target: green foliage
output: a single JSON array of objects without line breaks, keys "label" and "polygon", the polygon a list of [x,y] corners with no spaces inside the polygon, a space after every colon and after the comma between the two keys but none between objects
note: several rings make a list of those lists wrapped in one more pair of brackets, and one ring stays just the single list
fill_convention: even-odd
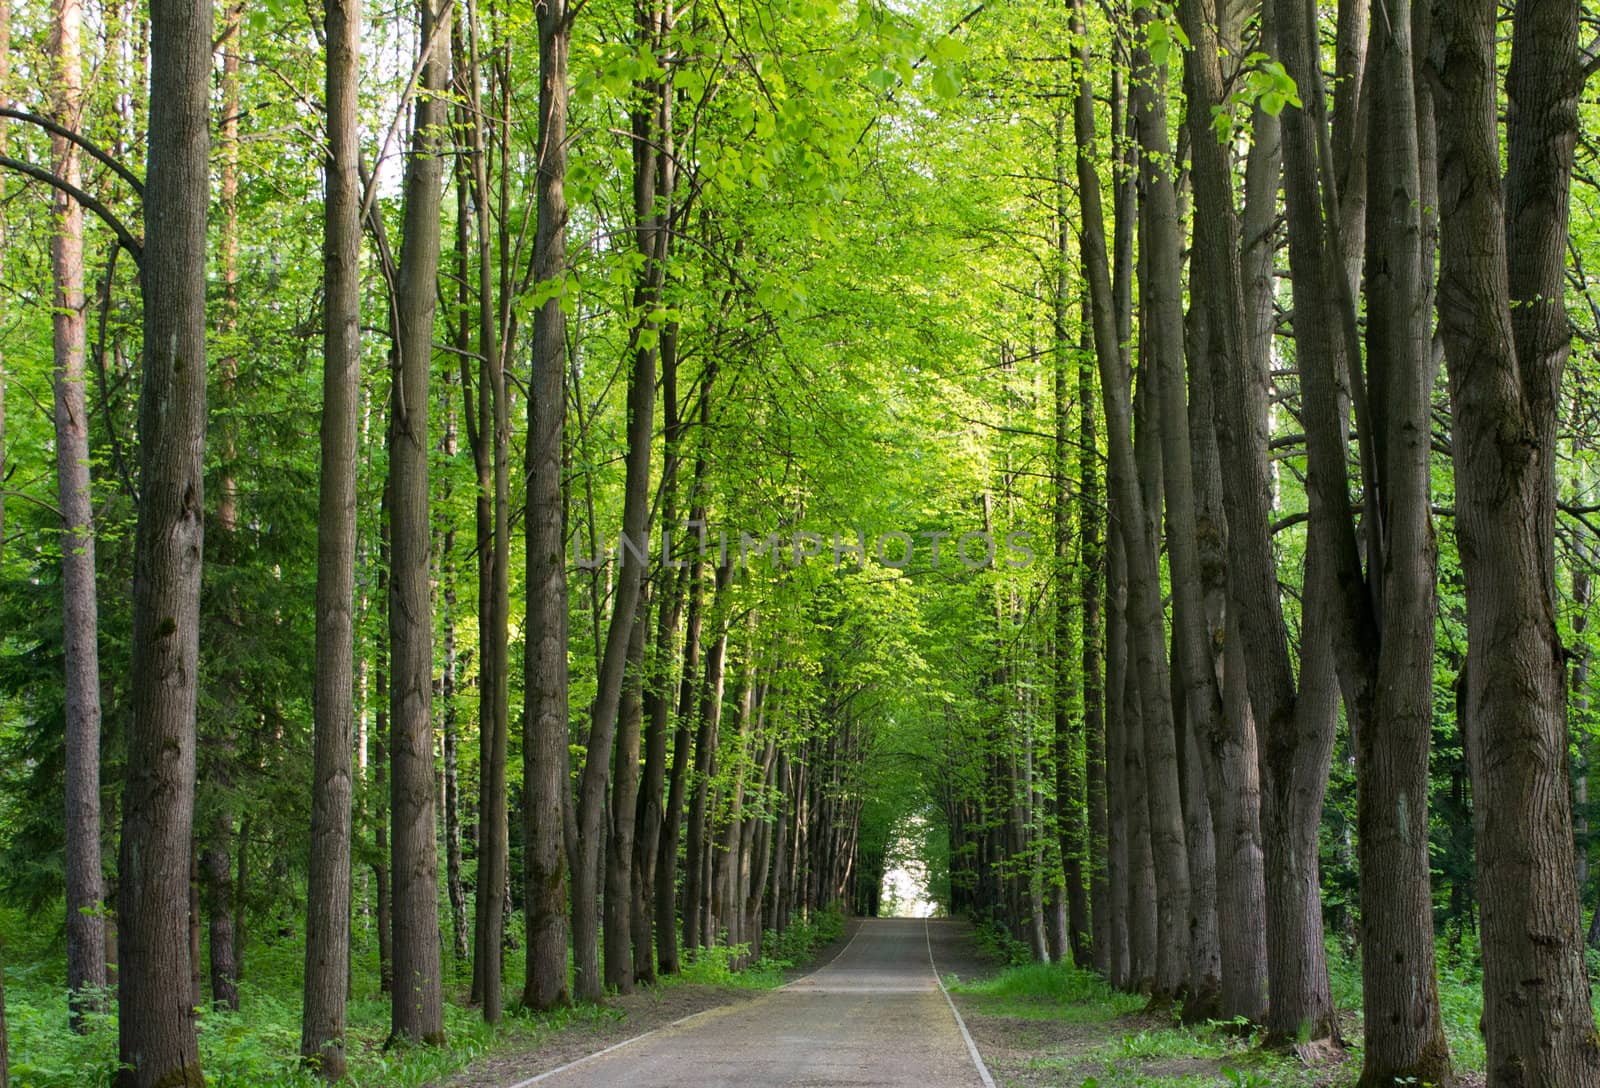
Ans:
[{"label": "green foliage", "polygon": [[1031,963],[1031,951],[1027,945],[1017,939],[1006,926],[990,919],[984,919],[977,923],[974,933],[974,940],[987,958],[1016,970],[1025,970]]},{"label": "green foliage", "polygon": [[946,980],[952,992],[971,996],[981,1010],[990,1015],[1035,1019],[1086,1021],[1110,1020],[1143,1008],[1144,1000],[1138,996],[1115,991],[1099,976],[1064,963],[1047,964],[1024,962],[1004,969],[991,979],[964,982],[953,978]]}]

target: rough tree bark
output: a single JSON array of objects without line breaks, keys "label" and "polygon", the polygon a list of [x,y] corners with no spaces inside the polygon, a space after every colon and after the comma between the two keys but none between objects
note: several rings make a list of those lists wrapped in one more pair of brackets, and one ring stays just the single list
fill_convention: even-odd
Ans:
[{"label": "rough tree bark", "polygon": [[[218,681],[223,712],[215,715],[210,736],[201,735],[200,773],[205,786],[197,802],[206,821],[199,839],[200,892],[208,927],[208,949],[212,1000],[236,1012],[239,1008],[236,903],[233,884],[234,801],[232,796],[237,760],[237,731],[245,701],[243,671],[237,659],[222,669]],[[220,332],[230,342],[237,332],[239,305],[239,145],[241,36],[244,12],[242,0],[231,0],[223,6],[223,26],[219,35],[221,99],[217,124],[219,148],[219,252],[222,289]],[[239,564],[238,426],[235,422],[239,356],[230,348],[216,362],[221,415],[217,444],[218,492],[215,533],[211,541],[211,562],[225,568]],[[220,614],[223,623],[238,631],[245,627],[234,591],[223,587]]]},{"label": "rough tree bark", "polygon": [[[102,872],[100,856],[100,781],[99,758],[101,718],[95,550],[85,378],[86,300],[84,289],[83,208],[60,190],[51,190],[50,268],[53,288],[54,426],[62,559],[65,730],[64,753],[65,801],[64,831],[67,973],[70,1017],[74,1030],[83,1030],[82,1011],[103,1006],[101,992],[106,984]],[[52,115],[57,124],[75,132],[81,125],[83,106],[81,35],[82,0],[53,0],[51,33]],[[77,146],[64,136],[50,135],[52,172],[69,184],[80,187],[83,179]]]},{"label": "rough tree bark", "polygon": [[[1182,294],[1182,229],[1175,186],[1168,167],[1172,154],[1165,104],[1164,79],[1157,79],[1148,98],[1135,94],[1135,112],[1142,150],[1143,220],[1148,246],[1141,296],[1148,308],[1147,339],[1159,394],[1160,436],[1167,524],[1167,549],[1173,597],[1173,636],[1184,712],[1174,714],[1182,734],[1194,734],[1191,750],[1201,764],[1185,808],[1204,812],[1206,826],[1193,827],[1202,839],[1227,845],[1220,855],[1195,851],[1201,878],[1195,892],[1208,883],[1230,896],[1251,894],[1248,873],[1234,871],[1241,854],[1231,839],[1236,829],[1249,833],[1251,818],[1230,810],[1227,792],[1237,789],[1246,772],[1241,768],[1250,747],[1240,741],[1240,723],[1226,720],[1221,690],[1211,653],[1201,569],[1196,479],[1183,357],[1185,339]],[[1204,1020],[1221,1012],[1222,980],[1208,977],[1209,956],[1195,965],[1185,1015]],[[1189,913],[1197,919],[1214,919],[1216,908],[1196,902]],[[1210,127],[1195,129],[1191,122],[1191,134],[1208,140]],[[1196,935],[1217,933],[1207,924],[1196,929]],[[1203,42],[1208,30],[1200,21]],[[1203,58],[1187,68],[1207,64]]]},{"label": "rough tree bark", "polygon": [[640,775],[639,761],[642,719],[642,674],[649,606],[647,591],[639,602],[628,647],[622,696],[619,706],[612,776],[612,798],[607,812],[609,827],[603,829],[608,838],[605,860],[604,921],[604,982],[621,993],[632,993],[635,977],[632,914],[633,904],[634,848]]},{"label": "rough tree bark", "polygon": [[714,765],[721,718],[727,641],[726,603],[733,570],[732,563],[724,563],[716,569],[714,594],[709,617],[715,636],[706,652],[703,674],[699,684],[694,743],[693,790],[686,835],[683,925],[683,945],[687,950],[703,947],[704,899],[706,887],[707,816],[710,780]]},{"label": "rough tree bark", "polygon": [[1437,7],[1436,70],[1441,241],[1438,305],[1453,411],[1458,531],[1467,596],[1466,733],[1479,861],[1484,969],[1484,1027],[1490,1084],[1584,1087],[1600,1084],[1600,1057],[1583,958],[1583,937],[1574,868],[1570,801],[1565,779],[1568,737],[1564,658],[1554,610],[1554,441],[1559,384],[1571,344],[1564,304],[1565,251],[1581,71],[1578,5],[1562,0],[1524,0],[1515,7],[1506,87],[1508,164],[1502,189],[1498,124],[1496,6],[1484,0],[1453,0]]},{"label": "rough tree bark", "polygon": [[325,79],[329,148],[325,166],[323,402],[321,419],[315,649],[313,787],[307,897],[307,929],[301,1057],[329,1082],[343,1079],[346,1068],[344,1041],[350,934],[353,775],[350,739],[354,720],[354,572],[356,537],[356,464],[360,406],[359,273],[360,246],[357,105],[362,0],[328,0],[325,11],[326,70]]},{"label": "rough tree bark", "polygon": [[[392,892],[389,859],[389,760],[388,642],[380,637],[374,649],[374,690],[379,693],[375,701],[372,765],[372,794],[377,811],[373,815],[373,864],[376,930],[380,992],[392,995],[394,982],[392,939]],[[376,592],[380,617],[386,626],[389,606],[388,577],[390,562],[388,489],[386,485],[380,500],[378,565]]]},{"label": "rough tree bark", "polygon": [[[577,849],[571,860],[573,885],[572,903],[576,997],[594,1001],[603,996],[599,957],[599,862],[605,799],[629,645],[649,555],[648,531],[651,512],[650,471],[660,320],[654,316],[663,283],[670,234],[667,219],[672,174],[658,172],[657,130],[662,116],[657,101],[669,92],[653,82],[641,89],[646,105],[633,114],[634,209],[635,239],[642,260],[631,303],[640,316],[629,337],[633,360],[628,393],[628,450],[626,458],[622,534],[617,554],[612,612],[599,671],[577,810]],[[647,47],[658,46],[660,20],[648,6],[640,9],[640,33]]]},{"label": "rough tree bark", "polygon": [[1077,388],[1079,415],[1077,479],[1078,487],[1080,638],[1088,818],[1088,848],[1093,967],[1104,975],[1110,974],[1111,906],[1108,861],[1110,855],[1107,801],[1107,747],[1105,701],[1105,675],[1103,665],[1105,556],[1103,538],[1105,517],[1101,507],[1100,476],[1095,403],[1097,397],[1087,311],[1078,355]]},{"label": "rough tree bark", "polygon": [[[1178,13],[1195,49],[1185,67],[1189,133],[1194,141],[1195,252],[1190,274],[1199,318],[1188,369],[1192,403],[1184,420],[1174,409],[1168,427],[1187,427],[1192,460],[1177,490],[1193,485],[1199,501],[1191,508],[1194,550],[1184,541],[1168,542],[1175,591],[1192,580],[1214,603],[1186,590],[1186,604],[1200,629],[1186,633],[1184,670],[1191,697],[1205,711],[1195,719],[1198,747],[1211,807],[1216,846],[1218,914],[1229,922],[1222,927],[1220,1016],[1260,1022],[1267,1010],[1267,965],[1257,743],[1247,701],[1237,697],[1243,690],[1244,676],[1224,671],[1224,680],[1238,691],[1219,690],[1213,647],[1220,636],[1226,646],[1227,587],[1225,538],[1229,530],[1221,511],[1222,489],[1213,419],[1212,361],[1238,367],[1243,350],[1243,307],[1238,224],[1226,151],[1211,133],[1212,107],[1223,104],[1218,7],[1198,0],[1185,0]],[[1182,396],[1181,377],[1164,372],[1168,396]],[[1177,449],[1168,470],[1183,473],[1183,452]],[[1174,491],[1169,485],[1169,517]]]},{"label": "rough tree bark", "polygon": [[1361,423],[1362,442],[1376,442],[1382,555],[1369,557],[1366,584],[1356,583],[1366,676],[1345,689],[1370,691],[1369,714],[1349,713],[1356,752],[1365,1039],[1361,1085],[1375,1088],[1409,1080],[1444,1085],[1454,1080],[1437,993],[1428,830],[1429,757],[1433,716],[1436,546],[1430,514],[1431,398],[1434,380],[1431,344],[1433,239],[1424,224],[1432,209],[1426,208],[1413,54],[1413,7],[1410,0],[1387,0],[1372,29],[1369,91],[1386,105],[1370,117],[1366,281],[1368,422]]},{"label": "rough tree bark", "polygon": [[[704,555],[697,551],[689,573],[688,605],[681,675],[677,695],[671,771],[657,851],[658,857],[653,905],[657,948],[657,965],[661,974],[675,973],[680,967],[677,919],[677,852],[684,811],[684,798],[689,785],[693,738],[693,700],[697,686],[704,602]],[[704,506],[694,505],[691,509],[691,522],[704,524]],[[697,480],[704,460],[697,459]],[[708,408],[702,399],[702,421]]]},{"label": "rough tree bark", "polygon": [[[634,835],[632,929],[632,950],[636,980],[645,984],[655,980],[657,925],[653,900],[665,813],[667,782],[667,746],[672,706],[675,642],[681,619],[687,572],[664,564],[659,571],[657,625],[642,679],[645,759]],[[677,516],[677,476],[681,455],[681,424],[677,401],[675,329],[664,330],[661,355],[664,449],[660,523],[664,534],[675,532]],[[665,932],[673,930],[670,920]]]},{"label": "rough tree bark", "polygon": [[[1090,953],[1090,923],[1084,876],[1084,859],[1097,857],[1085,840],[1085,742],[1090,714],[1099,714],[1098,659],[1082,661],[1083,715],[1075,719],[1070,696],[1075,677],[1069,648],[1073,633],[1071,598],[1071,501],[1068,480],[1073,401],[1072,385],[1071,364],[1075,362],[1068,326],[1071,303],[1070,174],[1066,134],[1068,122],[1064,110],[1057,113],[1055,137],[1056,265],[1053,305],[1055,428],[1055,466],[1054,535],[1056,547],[1056,647],[1055,734],[1056,812],[1066,903],[1066,942],[1075,965],[1087,966]],[[1078,454],[1079,468],[1096,477],[1099,467],[1093,463],[1094,435],[1093,408],[1084,402],[1078,438],[1083,441],[1082,424],[1087,423],[1087,445]],[[1088,637],[1091,624],[1098,625],[1097,590],[1080,599],[1082,635]],[[1080,545],[1081,560],[1098,545],[1084,540]],[[1092,523],[1079,527],[1080,537],[1099,532]],[[1096,611],[1092,622],[1086,613],[1092,606]]]},{"label": "rough tree bark", "polygon": [[478,485],[477,503],[479,599],[480,782],[474,979],[486,1023],[499,1024],[503,1014],[503,976],[506,894],[509,842],[507,768],[509,728],[509,604],[510,430],[501,306],[495,304],[489,206],[490,176],[480,65],[478,8],[475,0],[467,4],[467,65],[471,183],[475,218],[479,375],[476,419],[469,405],[467,413]]},{"label": "rough tree bark", "polygon": [[[1241,650],[1227,658],[1230,676],[1244,660],[1252,714],[1258,729],[1269,1005],[1264,1023],[1277,1039],[1322,1038],[1336,1034],[1322,934],[1316,836],[1334,736],[1336,690],[1329,637],[1331,587],[1324,584],[1326,565],[1316,549],[1311,549],[1305,574],[1302,668],[1297,685],[1279,598],[1278,574],[1271,544],[1271,507],[1266,443],[1267,367],[1272,336],[1272,253],[1278,179],[1276,119],[1258,108],[1254,122],[1257,136],[1246,174],[1246,195],[1239,255],[1210,231],[1197,235],[1206,267],[1225,269],[1234,259],[1241,262],[1241,275],[1207,273],[1209,285],[1227,294],[1210,321],[1212,385],[1219,459],[1230,486],[1223,488],[1229,573],[1227,639]],[[1232,215],[1232,195],[1217,195],[1218,169],[1196,144],[1197,213],[1203,218]],[[1268,0],[1262,11],[1263,35],[1272,41],[1276,5]],[[1235,282],[1241,284],[1239,302],[1231,300]]]},{"label": "rough tree bark", "polygon": [[151,7],[151,89],[144,220],[146,241],[142,274],[145,354],[140,419],[140,501],[135,539],[133,601],[132,694],[119,873],[119,1088],[168,1088],[203,1084],[187,976],[189,965],[185,914],[195,786],[195,724],[203,531],[203,456],[206,420],[205,311],[212,7],[156,0]]},{"label": "rough tree bark", "polygon": [[433,650],[430,594],[429,387],[440,246],[442,154],[447,136],[450,7],[439,11],[423,0],[420,39],[425,50],[405,185],[405,224],[396,279],[397,362],[393,380],[389,486],[392,558],[390,580],[390,768],[395,992],[391,1012],[391,1038],[437,1045],[444,1042],[432,725]]},{"label": "rough tree bark", "polygon": [[[1094,336],[1110,455],[1110,489],[1118,514],[1128,582],[1129,673],[1138,680],[1138,716],[1145,759],[1133,754],[1150,787],[1133,784],[1133,801],[1147,805],[1150,849],[1160,885],[1155,973],[1151,980],[1156,995],[1171,998],[1182,988],[1187,959],[1184,929],[1190,895],[1177,776],[1176,748],[1162,616],[1158,557],[1134,459],[1129,373],[1120,349],[1094,148],[1096,135],[1087,41],[1079,45],[1082,74],[1074,108],[1078,182],[1083,218],[1080,240],[1089,283]],[[1140,114],[1151,105],[1152,91],[1135,89],[1134,112]],[[1083,25],[1080,3],[1074,9],[1075,25]],[[1133,845],[1140,850],[1138,829],[1134,830]],[[1131,720],[1133,707],[1123,707]]]},{"label": "rough tree bark", "polygon": [[[563,446],[566,360],[565,319],[558,290],[535,311],[528,411],[526,584],[527,592],[524,740],[524,829],[526,881],[527,959],[523,1004],[534,1011],[569,1003],[568,942],[564,807],[568,787],[567,592],[563,507]],[[571,27],[566,0],[548,0],[536,9],[539,35],[539,137],[534,274],[536,283],[554,286],[564,280],[566,267],[567,64]]]}]

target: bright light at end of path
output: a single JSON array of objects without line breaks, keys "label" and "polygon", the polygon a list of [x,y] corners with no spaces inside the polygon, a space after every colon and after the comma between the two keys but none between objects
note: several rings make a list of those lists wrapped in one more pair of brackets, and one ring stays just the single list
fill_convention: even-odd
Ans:
[{"label": "bright light at end of path", "polygon": [[895,830],[888,853],[881,892],[880,915],[888,917],[925,918],[935,916],[940,905],[929,897],[929,876],[927,866],[917,853],[923,839],[925,820],[920,816],[913,816],[903,821]]}]

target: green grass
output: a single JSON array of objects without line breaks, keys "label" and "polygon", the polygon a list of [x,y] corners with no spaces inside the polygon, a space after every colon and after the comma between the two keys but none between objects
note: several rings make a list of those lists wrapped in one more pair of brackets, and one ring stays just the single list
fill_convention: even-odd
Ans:
[{"label": "green grass", "polygon": [[[501,1028],[491,1030],[465,1002],[471,966],[446,954],[446,1047],[397,1047],[386,1050],[390,1018],[389,1000],[379,992],[372,930],[357,923],[347,1030],[348,1083],[360,1088],[414,1088],[448,1078],[488,1053],[510,1048],[529,1049],[568,1025],[622,1020],[622,1010],[604,1005],[587,1005],[530,1016],[510,1010]],[[109,1088],[117,1062],[116,1008],[90,1016],[87,1031],[77,1035],[67,1029],[64,957],[56,935],[17,912],[0,909],[0,938],[4,938],[6,997],[13,1088]],[[246,953],[240,1013],[204,1007],[197,1018],[202,1065],[211,1088],[313,1088],[322,1083],[298,1066],[303,945],[295,926],[295,936],[252,943]],[[715,948],[696,956],[679,976],[663,978],[662,986],[710,985],[760,989],[782,985],[785,971],[842,933],[843,920],[836,910],[792,923],[781,938],[768,931],[762,960],[739,972],[731,968],[741,949]],[[510,951],[506,958],[505,990],[509,1004],[522,991],[522,954]],[[259,931],[271,931],[264,919]]]},{"label": "green grass", "polygon": [[[1145,997],[1116,992],[1097,975],[1065,964],[1025,963],[1005,968],[992,978],[974,981],[946,980],[951,990],[963,997],[962,1006],[977,1016],[1039,1022],[1041,1028],[1036,1039],[1031,1032],[1013,1037],[1013,1046],[1033,1053],[1022,1062],[1027,1070],[1058,1074],[1058,1083],[1089,1088],[1267,1088],[1294,1088],[1316,1084],[1316,1076],[1293,1059],[1262,1051],[1255,1036],[1240,1033],[1235,1023],[1213,1023],[1191,1026],[1139,1015],[1148,1005]],[[1049,1022],[1065,1026],[1066,1032],[1046,1030]]]},{"label": "green grass", "polygon": [[1065,964],[1028,963],[1006,968],[991,979],[965,982],[953,975],[945,977],[950,991],[966,995],[982,1013],[994,1016],[1087,1023],[1108,1021],[1144,1008],[1145,998],[1115,991],[1097,975]]},{"label": "green grass", "polygon": [[843,914],[836,907],[817,912],[810,920],[795,918],[781,936],[771,929],[764,931],[761,959],[737,971],[733,965],[750,953],[750,943],[716,946],[690,953],[680,973],[661,979],[664,985],[707,985],[761,990],[775,988],[784,984],[786,971],[806,961],[821,948],[842,935],[844,926]]},{"label": "green grass", "polygon": [[[1211,1024],[1194,1027],[1153,1023],[1149,1017],[1123,1025],[1116,1022],[1145,1008],[1144,998],[1111,990],[1097,975],[1067,966],[1025,963],[1027,950],[1002,932],[982,926],[978,938],[993,958],[1013,964],[986,981],[964,981],[947,976],[949,985],[977,1015],[1103,1027],[1102,1036],[1077,1038],[1070,1050],[1051,1054],[1046,1046],[1026,1064],[1032,1069],[1060,1071],[1063,1083],[1088,1088],[1198,1088],[1203,1085],[1241,1088],[1322,1083],[1353,1084],[1360,1069],[1362,1038],[1359,1017],[1344,1019],[1351,1058],[1335,1073],[1306,1071],[1297,1061],[1261,1050],[1257,1035],[1239,1033],[1235,1025]],[[1445,1031],[1457,1073],[1482,1072],[1486,1059],[1479,1023],[1482,1011],[1482,976],[1476,942],[1470,934],[1438,949],[1439,998]],[[1329,962],[1333,999],[1340,1010],[1359,1010],[1362,996],[1359,958],[1330,943]],[[1160,1068],[1186,1059],[1208,1063],[1201,1073],[1181,1073]],[[1590,974],[1600,973],[1598,956]]]}]

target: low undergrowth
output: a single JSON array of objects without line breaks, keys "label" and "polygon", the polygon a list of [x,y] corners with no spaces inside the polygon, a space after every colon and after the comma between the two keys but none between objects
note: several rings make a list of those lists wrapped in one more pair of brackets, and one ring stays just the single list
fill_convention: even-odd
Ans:
[{"label": "low undergrowth", "polygon": [[[484,1056],[503,1049],[533,1049],[555,1032],[574,1025],[623,1019],[623,1011],[607,1005],[582,1005],[534,1015],[510,1007],[522,990],[523,970],[520,951],[507,952],[505,986],[509,1011],[501,1027],[492,1030],[466,1002],[471,962],[456,962],[447,954],[446,1047],[386,1047],[390,1015],[389,999],[379,991],[374,934],[357,925],[347,1029],[348,1083],[359,1088],[419,1088],[448,1078]],[[21,915],[0,909],[0,934],[5,946],[5,993],[13,1088],[109,1088],[118,1063],[116,1003],[108,993],[104,1012],[90,1013],[81,1035],[67,1026],[64,958],[57,939],[29,928]],[[322,1083],[298,1065],[303,942],[293,934],[251,943],[247,951],[240,1012],[203,1005],[197,1015],[202,1065],[211,1088],[315,1088]],[[785,971],[841,935],[844,921],[836,910],[793,921],[783,934],[765,933],[763,958],[739,971],[734,968],[749,948],[713,948],[691,958],[680,975],[663,978],[661,986],[703,985],[768,989],[783,983]]]},{"label": "low undergrowth", "polygon": [[[986,1030],[998,1055],[999,1083],[1064,1085],[1073,1088],[1265,1088],[1269,1086],[1346,1088],[1358,1078],[1362,1051],[1360,958],[1335,946],[1329,949],[1332,991],[1347,1049],[1343,1062],[1308,1069],[1295,1055],[1263,1047],[1261,1035],[1244,1023],[1223,1022],[1183,1025],[1176,1009],[1153,1011],[1144,996],[1117,992],[1096,974],[1067,965],[1029,963],[1029,949],[1002,930],[980,925],[976,938],[992,959],[1007,965],[991,978],[973,981],[946,977],[981,1040]],[[1438,950],[1440,1008],[1456,1071],[1472,1080],[1485,1068],[1485,1053],[1478,1025],[1482,1007],[1481,976],[1476,947],[1459,939]]]},{"label": "low undergrowth", "polygon": [[843,915],[836,907],[814,913],[809,919],[796,916],[781,934],[771,929],[764,930],[761,957],[752,963],[745,963],[752,949],[748,942],[701,949],[690,955],[678,976],[667,976],[662,980],[665,985],[695,984],[753,989],[773,989],[785,983],[787,971],[807,961],[818,951],[841,936],[844,928]]}]

